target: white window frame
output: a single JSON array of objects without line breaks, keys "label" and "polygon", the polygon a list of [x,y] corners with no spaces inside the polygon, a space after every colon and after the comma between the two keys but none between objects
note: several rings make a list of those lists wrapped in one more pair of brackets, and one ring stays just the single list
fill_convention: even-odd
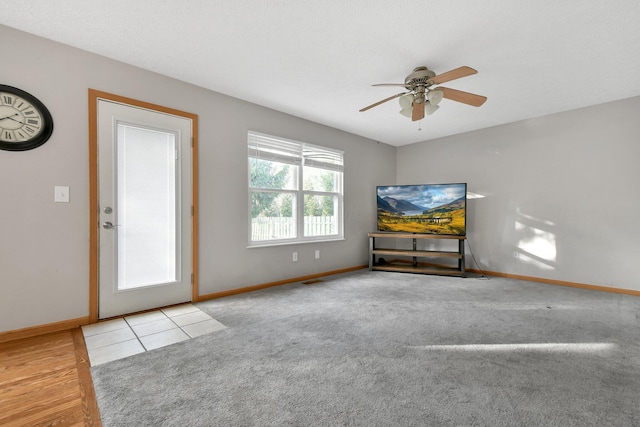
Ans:
[{"label": "white window frame", "polygon": [[[248,147],[247,167],[248,193],[248,248],[259,247],[285,245],[314,242],[344,240],[344,152],[340,150],[269,135],[253,131],[248,131],[247,143]],[[293,194],[296,200],[295,209],[296,237],[292,238],[252,241],[252,223],[251,206],[252,194],[253,190]],[[335,209],[337,222],[336,227],[336,234],[304,237],[304,203],[305,195],[320,196],[334,196],[338,202]],[[250,162],[251,158],[274,161],[298,166],[298,175],[295,189],[272,189],[255,187],[251,187],[251,177]],[[338,172],[335,192],[304,190],[304,166],[308,166]]]}]

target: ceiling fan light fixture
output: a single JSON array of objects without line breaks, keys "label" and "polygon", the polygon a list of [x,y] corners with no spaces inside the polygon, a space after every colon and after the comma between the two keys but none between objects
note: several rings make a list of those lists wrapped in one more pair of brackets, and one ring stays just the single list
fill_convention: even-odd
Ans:
[{"label": "ceiling fan light fixture", "polygon": [[399,99],[399,103],[401,107],[401,109],[400,114],[406,117],[411,118],[412,116],[412,106],[414,101],[414,97],[413,93],[408,93],[398,98]]},{"label": "ceiling fan light fixture", "polygon": [[425,112],[427,115],[431,115],[432,114],[440,108],[438,107],[440,106],[432,104],[430,101],[425,103]]},{"label": "ceiling fan light fixture", "polygon": [[430,90],[427,94],[427,100],[428,98],[430,104],[436,106],[440,103],[444,96],[444,92],[440,90],[436,89],[432,90]]},{"label": "ceiling fan light fixture", "polygon": [[402,109],[411,109],[411,108],[413,101],[413,94],[409,93],[404,95],[399,98],[399,103]]}]

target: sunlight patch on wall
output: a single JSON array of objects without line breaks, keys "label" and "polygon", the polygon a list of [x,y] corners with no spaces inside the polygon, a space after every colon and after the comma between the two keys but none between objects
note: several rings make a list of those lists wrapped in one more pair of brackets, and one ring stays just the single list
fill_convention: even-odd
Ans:
[{"label": "sunlight patch on wall", "polygon": [[554,227],[553,222],[537,219],[525,214],[518,213],[518,219],[515,223],[516,234],[519,238],[517,246],[517,252],[513,255],[517,258],[526,263],[533,264],[543,269],[554,270],[557,254],[556,237],[554,233],[548,230]]},{"label": "sunlight patch on wall", "polygon": [[468,200],[473,199],[477,199],[484,198],[487,196],[480,194],[467,191],[467,195],[466,197]]}]

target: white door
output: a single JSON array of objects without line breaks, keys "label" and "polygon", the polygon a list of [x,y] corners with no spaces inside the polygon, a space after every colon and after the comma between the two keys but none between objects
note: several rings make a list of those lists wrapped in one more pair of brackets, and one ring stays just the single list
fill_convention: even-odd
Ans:
[{"label": "white door", "polygon": [[192,250],[191,209],[192,204],[191,161],[192,121],[187,118],[100,99],[97,107],[98,147],[99,269],[98,318],[105,318],[183,302],[191,301],[192,289]]}]

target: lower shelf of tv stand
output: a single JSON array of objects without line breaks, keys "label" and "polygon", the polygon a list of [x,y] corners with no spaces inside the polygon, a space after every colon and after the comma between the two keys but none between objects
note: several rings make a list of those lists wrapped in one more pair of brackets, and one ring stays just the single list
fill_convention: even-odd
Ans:
[{"label": "lower shelf of tv stand", "polygon": [[389,263],[391,264],[375,265],[371,266],[371,270],[382,271],[399,272],[421,274],[442,275],[464,277],[463,272],[456,268],[452,268],[432,266],[403,264],[397,264]]}]

